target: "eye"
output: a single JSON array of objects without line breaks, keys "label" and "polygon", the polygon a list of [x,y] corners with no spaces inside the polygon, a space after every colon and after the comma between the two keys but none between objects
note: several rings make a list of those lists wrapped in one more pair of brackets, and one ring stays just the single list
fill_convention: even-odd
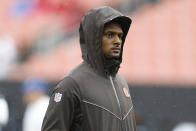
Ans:
[{"label": "eye", "polygon": [[107,32],[109,33],[106,33],[106,37],[108,38],[112,38],[114,35],[115,34],[111,32]]},{"label": "eye", "polygon": [[121,34],[118,35],[119,39],[123,40],[122,39],[123,35]]}]

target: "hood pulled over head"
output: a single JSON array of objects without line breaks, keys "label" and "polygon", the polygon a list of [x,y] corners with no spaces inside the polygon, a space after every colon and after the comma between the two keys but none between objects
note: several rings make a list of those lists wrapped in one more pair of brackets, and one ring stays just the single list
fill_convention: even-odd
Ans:
[{"label": "hood pulled over head", "polygon": [[[110,75],[110,72],[114,72],[112,74],[113,76],[117,73],[119,68],[122,61],[122,55],[124,43],[127,34],[131,23],[132,21],[129,17],[125,16],[121,13],[110,7],[104,6],[99,8],[95,8],[87,12],[85,16],[84,15],[80,23],[79,33],[80,35],[80,45],[82,52],[82,56],[83,60],[89,64],[95,71],[104,75]],[[113,60],[108,60],[104,58],[104,54],[103,53],[101,44],[103,31],[104,31],[104,25],[108,23],[113,21],[118,23],[120,24],[123,31],[122,44],[122,46],[120,56],[117,61],[118,62],[113,62]]]}]

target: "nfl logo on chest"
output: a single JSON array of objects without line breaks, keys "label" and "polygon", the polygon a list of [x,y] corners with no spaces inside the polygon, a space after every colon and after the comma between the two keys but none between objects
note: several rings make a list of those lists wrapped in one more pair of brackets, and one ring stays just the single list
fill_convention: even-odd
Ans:
[{"label": "nfl logo on chest", "polygon": [[56,102],[60,102],[62,97],[62,94],[60,93],[55,93],[54,101]]}]

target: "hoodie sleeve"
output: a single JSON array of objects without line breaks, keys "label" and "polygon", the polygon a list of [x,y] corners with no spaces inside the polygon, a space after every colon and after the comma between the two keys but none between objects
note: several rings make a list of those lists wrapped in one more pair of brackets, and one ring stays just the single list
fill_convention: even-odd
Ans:
[{"label": "hoodie sleeve", "polygon": [[71,78],[69,77],[65,77],[57,86],[54,90],[50,98],[50,100],[49,105],[44,118],[42,125],[42,131],[64,131],[77,130],[80,126],[79,124],[82,118],[80,104],[81,103],[80,94],[78,86],[75,81]]}]

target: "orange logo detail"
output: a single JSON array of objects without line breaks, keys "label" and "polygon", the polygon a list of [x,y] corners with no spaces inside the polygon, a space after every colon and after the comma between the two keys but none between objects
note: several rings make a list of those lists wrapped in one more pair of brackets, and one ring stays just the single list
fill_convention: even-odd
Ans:
[{"label": "orange logo detail", "polygon": [[126,97],[130,97],[130,94],[128,89],[124,87],[123,90]]}]

